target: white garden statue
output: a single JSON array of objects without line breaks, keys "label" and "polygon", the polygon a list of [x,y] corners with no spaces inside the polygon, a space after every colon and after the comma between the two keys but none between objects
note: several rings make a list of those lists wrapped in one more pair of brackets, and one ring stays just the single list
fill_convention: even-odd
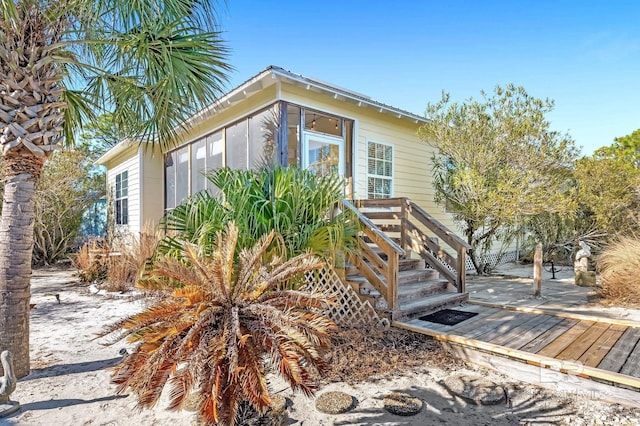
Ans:
[{"label": "white garden statue", "polygon": [[10,351],[4,350],[0,355],[0,360],[3,370],[3,374],[0,378],[0,419],[17,411],[21,407],[18,403],[10,400],[9,398],[15,389],[17,380],[14,373],[12,357]]},{"label": "white garden statue", "polygon": [[577,271],[586,272],[588,269],[589,258],[591,257],[591,250],[588,244],[583,241],[579,241],[578,243],[581,248],[576,254],[575,258],[574,267],[574,272],[579,272]]},{"label": "white garden statue", "polygon": [[591,256],[591,250],[588,244],[583,241],[579,241],[578,243],[581,248],[577,251],[574,262],[575,284],[580,286],[593,287],[596,285],[596,275],[594,271],[588,271],[589,263],[589,259]]}]

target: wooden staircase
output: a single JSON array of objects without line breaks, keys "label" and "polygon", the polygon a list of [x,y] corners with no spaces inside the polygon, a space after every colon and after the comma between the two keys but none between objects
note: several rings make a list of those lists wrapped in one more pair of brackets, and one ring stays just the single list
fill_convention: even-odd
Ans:
[{"label": "wooden staircase", "polygon": [[404,197],[380,200],[344,201],[344,206],[355,214],[361,225],[361,233],[359,237],[360,253],[350,257],[351,265],[345,271],[346,280],[363,299],[369,300],[378,311],[393,321],[403,321],[429,314],[450,307],[458,306],[469,299],[465,289],[465,269],[466,253],[471,247],[414,203]]}]

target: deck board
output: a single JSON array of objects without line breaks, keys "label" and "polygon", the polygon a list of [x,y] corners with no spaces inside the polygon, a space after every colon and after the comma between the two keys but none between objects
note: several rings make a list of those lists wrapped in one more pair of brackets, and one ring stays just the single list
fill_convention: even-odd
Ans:
[{"label": "deck board", "polygon": [[505,334],[509,333],[513,330],[517,329],[531,320],[535,318],[535,315],[523,314],[519,314],[512,319],[506,322],[500,326],[475,337],[477,339],[489,342],[494,343],[492,340],[502,338]]},{"label": "deck board", "polygon": [[505,346],[509,343],[522,338],[524,336],[532,336],[527,341],[532,340],[537,335],[541,333],[542,331],[534,335],[528,334],[541,324],[543,324],[554,317],[543,315],[531,315],[527,321],[513,328],[501,336],[498,336],[490,340],[491,343]]},{"label": "deck board", "polygon": [[594,343],[604,332],[608,330],[611,325],[606,323],[600,323],[596,322],[583,333],[579,336],[568,346],[561,352],[555,356],[557,359],[566,360],[578,360]]},{"label": "deck board", "polygon": [[620,371],[620,373],[628,375],[635,377],[640,377],[640,340],[630,354],[625,363]]},{"label": "deck board", "polygon": [[478,324],[471,324],[466,328],[461,328],[456,331],[455,334],[474,339],[478,336],[490,330],[497,328],[514,319],[517,315],[516,313],[508,311],[500,311],[490,316],[485,318],[483,325],[478,326]]},{"label": "deck board", "polygon": [[608,353],[622,335],[627,328],[626,326],[612,324],[607,331],[602,334],[593,344],[593,345],[577,360],[585,365],[592,367],[596,367]]},{"label": "deck board", "polygon": [[488,323],[492,323],[498,320],[503,316],[506,315],[504,311],[491,309],[493,310],[481,313],[473,319],[479,319],[476,321],[466,321],[455,326],[450,329],[450,333],[453,333],[458,335],[462,335],[467,332],[474,330],[481,326],[485,325]]},{"label": "deck board", "polygon": [[531,342],[546,332],[557,326],[564,319],[547,315],[540,315],[539,318],[543,320],[536,324],[531,328],[525,331],[521,334],[504,343],[504,346],[515,349],[519,349]]},{"label": "deck board", "polygon": [[393,325],[427,334],[443,342],[448,351],[458,346],[458,352],[467,356],[474,354],[476,360],[485,361],[488,356],[495,356],[499,359],[514,359],[524,364],[554,370],[560,367],[560,371],[571,376],[576,380],[592,380],[595,387],[605,384],[620,386],[640,393],[640,324],[630,321],[549,311],[528,312],[506,307],[484,306],[483,310],[477,308],[478,315],[455,326],[441,326],[418,320]]},{"label": "deck board", "polygon": [[526,352],[536,353],[544,347],[566,332],[578,323],[578,320],[563,319],[553,327],[551,328],[520,348],[519,349]]},{"label": "deck board", "polygon": [[458,330],[464,329],[465,327],[469,326],[474,323],[477,325],[480,320],[484,321],[484,319],[499,312],[500,311],[493,308],[488,308],[483,306],[475,305],[482,309],[477,310],[478,315],[466,321],[460,323],[453,326],[447,326],[447,333],[455,332],[459,332]]},{"label": "deck board", "polygon": [[456,326],[469,324],[471,322],[485,317],[492,313],[496,313],[496,310],[491,310],[485,307],[477,305],[468,305],[456,308],[456,310],[467,312],[471,312],[478,313],[478,315],[463,321],[456,325],[452,326],[424,321],[417,319],[419,321],[423,324],[423,326],[431,330],[436,331],[447,333],[454,329]]},{"label": "deck board", "polygon": [[579,322],[546,346],[536,353],[541,356],[544,356],[554,358],[571,344],[577,338],[594,324],[592,321],[579,321]]},{"label": "deck board", "polygon": [[609,352],[599,364],[598,368],[610,371],[619,372],[622,368],[630,354],[640,339],[640,329],[631,327],[629,327],[618,340]]}]

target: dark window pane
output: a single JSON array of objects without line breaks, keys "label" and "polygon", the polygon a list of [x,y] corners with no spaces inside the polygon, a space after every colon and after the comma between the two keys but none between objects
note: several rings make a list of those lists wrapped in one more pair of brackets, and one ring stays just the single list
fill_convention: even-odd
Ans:
[{"label": "dark window pane", "polygon": [[122,200],[116,200],[115,203],[115,214],[116,218],[115,219],[115,223],[119,225],[122,224],[122,219],[121,210]]},{"label": "dark window pane", "polygon": [[172,209],[176,207],[175,198],[175,191],[176,193],[175,180],[176,182],[175,175],[176,153],[177,152],[173,152],[166,155],[165,160],[165,209]]},{"label": "dark window pane", "polygon": [[122,200],[122,207],[121,220],[121,224],[126,225],[128,224],[128,198],[127,200],[126,198]]}]

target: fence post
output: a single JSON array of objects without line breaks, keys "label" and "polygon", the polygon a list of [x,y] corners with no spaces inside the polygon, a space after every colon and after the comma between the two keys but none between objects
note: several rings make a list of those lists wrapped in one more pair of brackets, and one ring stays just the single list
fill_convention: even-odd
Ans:
[{"label": "fence post", "polygon": [[456,267],[457,271],[457,277],[456,277],[458,293],[466,293],[466,249],[463,247],[459,247],[457,251],[457,263]]},{"label": "fence post", "polygon": [[534,261],[534,271],[533,294],[533,298],[538,298],[541,296],[542,276],[542,243],[538,243],[535,248]]},{"label": "fence post", "polygon": [[388,300],[387,300],[390,310],[395,311],[398,307],[398,277],[399,255],[396,251],[392,251],[388,256],[388,261],[387,292],[388,292],[387,296]]}]

